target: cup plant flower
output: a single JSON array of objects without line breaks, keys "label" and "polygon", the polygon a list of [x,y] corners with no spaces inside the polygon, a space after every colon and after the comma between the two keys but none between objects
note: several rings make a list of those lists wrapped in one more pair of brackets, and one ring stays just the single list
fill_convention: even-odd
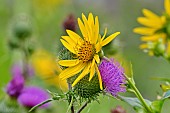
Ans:
[{"label": "cup plant flower", "polygon": [[144,17],[138,17],[137,20],[139,23],[143,25],[143,27],[138,27],[134,29],[134,32],[138,34],[142,35],[141,39],[144,43],[140,45],[140,48],[145,50],[145,51],[149,53],[149,55],[154,56],[152,55],[158,56],[162,56],[167,59],[169,60],[170,58],[170,0],[164,0],[164,6],[165,10],[163,14],[161,15],[160,16],[147,9],[144,9],[142,10]]},{"label": "cup plant flower", "polygon": [[62,78],[60,79],[66,79],[73,76],[78,73],[81,72],[75,81],[73,82],[72,86],[74,86],[85,76],[89,73],[90,73],[89,80],[90,81],[93,77],[96,71],[97,73],[101,91],[103,88],[101,76],[98,67],[99,62],[100,64],[99,52],[100,52],[102,47],[106,45],[114,39],[120,32],[117,32],[111,35],[106,38],[105,37],[107,30],[106,28],[104,35],[101,38],[101,35],[99,33],[99,23],[98,16],[94,17],[92,13],[89,13],[88,19],[82,12],[82,21],[79,17],[78,20],[78,25],[82,34],[82,36],[81,36],[74,32],[70,30],[66,30],[68,36],[62,36],[62,38],[60,39],[62,43],[71,53],[75,54],[76,59],[64,60],[58,60],[60,61],[58,63],[62,66],[68,67],[62,71],[59,76]]}]

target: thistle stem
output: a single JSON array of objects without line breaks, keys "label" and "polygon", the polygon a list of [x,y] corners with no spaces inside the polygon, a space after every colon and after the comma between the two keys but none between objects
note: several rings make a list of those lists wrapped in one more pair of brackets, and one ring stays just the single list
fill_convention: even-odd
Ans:
[{"label": "thistle stem", "polygon": [[[71,108],[71,113],[75,113],[74,112],[73,99],[73,98],[70,94],[69,97],[69,104],[71,104],[70,110]],[[72,87],[70,83],[68,81],[68,86],[69,90],[72,90]]]},{"label": "thistle stem", "polygon": [[124,74],[124,75],[126,78],[128,82],[134,91],[134,93],[143,105],[143,108],[144,106],[146,110],[150,113],[152,113],[152,111],[145,101],[141,94],[137,88],[131,80]]},{"label": "thistle stem", "polygon": [[53,101],[52,97],[51,99],[46,100],[37,105],[36,105],[29,110],[29,112],[31,112],[35,110],[37,108],[43,105],[52,101]]},{"label": "thistle stem", "polygon": [[82,106],[81,107],[77,112],[78,113],[79,113],[87,106],[88,102],[87,102]]}]

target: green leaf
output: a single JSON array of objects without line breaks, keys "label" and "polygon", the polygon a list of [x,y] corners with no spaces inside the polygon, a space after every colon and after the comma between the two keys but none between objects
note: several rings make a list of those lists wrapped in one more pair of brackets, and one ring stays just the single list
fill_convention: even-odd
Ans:
[{"label": "green leaf", "polygon": [[170,79],[161,77],[153,77],[150,79],[156,80],[168,82],[170,82]]},{"label": "green leaf", "polygon": [[[127,103],[132,106],[137,113],[147,113],[145,109],[142,105],[142,104],[139,100],[138,98],[134,98],[130,97],[119,96],[121,100]],[[149,105],[151,105],[151,101],[150,101],[146,99],[145,98],[145,102]]]},{"label": "green leaf", "polygon": [[154,112],[155,113],[161,113],[162,105],[163,107],[164,100],[155,100],[157,101],[153,101],[151,104],[151,108]]},{"label": "green leaf", "polygon": [[162,100],[166,99],[170,97],[170,90],[167,91],[167,93],[166,91],[163,97]]}]

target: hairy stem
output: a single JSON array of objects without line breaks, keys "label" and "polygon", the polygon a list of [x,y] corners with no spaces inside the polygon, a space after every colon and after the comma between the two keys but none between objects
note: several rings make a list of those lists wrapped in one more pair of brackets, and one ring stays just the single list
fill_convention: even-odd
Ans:
[{"label": "hairy stem", "polygon": [[[71,113],[75,113],[74,112],[73,99],[71,95],[69,97],[69,104],[71,104],[70,111],[71,109]],[[72,87],[70,83],[68,81],[68,87],[71,92],[72,88]]]},{"label": "hairy stem", "polygon": [[87,102],[82,106],[81,107],[77,112],[78,113],[79,113],[87,106],[88,102]]},{"label": "hairy stem", "polygon": [[128,82],[134,91],[134,93],[143,105],[143,108],[144,106],[146,110],[150,113],[152,113],[152,111],[145,101],[141,94],[137,88],[134,84],[135,83],[131,83],[133,82],[124,74],[124,75],[126,78]]},{"label": "hairy stem", "polygon": [[51,99],[46,100],[35,106],[30,109],[29,112],[31,112],[35,110],[37,108],[43,105],[52,101],[53,101],[52,97]]}]

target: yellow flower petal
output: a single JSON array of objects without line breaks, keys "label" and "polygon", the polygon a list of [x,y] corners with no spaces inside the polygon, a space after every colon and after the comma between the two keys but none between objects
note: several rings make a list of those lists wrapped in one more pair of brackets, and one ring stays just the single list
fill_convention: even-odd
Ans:
[{"label": "yellow flower petal", "polygon": [[66,31],[70,37],[70,38],[76,42],[76,45],[79,41],[82,42],[83,41],[81,37],[76,33],[70,30],[66,30]]},{"label": "yellow flower petal", "polygon": [[151,11],[147,9],[146,9],[141,10],[143,11],[144,16],[148,17],[146,18],[158,19],[159,21],[160,17]]},{"label": "yellow flower petal", "polygon": [[102,80],[101,77],[100,73],[96,64],[94,64],[95,68],[97,72],[98,77],[100,86],[100,89],[103,90]]},{"label": "yellow flower petal", "polygon": [[141,39],[143,41],[157,41],[160,37],[157,35],[152,35],[150,36],[142,36]]},{"label": "yellow flower petal", "polygon": [[166,35],[162,33],[160,34],[156,34],[149,36],[142,36],[141,39],[143,41],[158,41],[161,37],[164,41],[166,39]]},{"label": "yellow flower petal", "polygon": [[72,86],[73,87],[86,75],[89,73],[89,69],[91,65],[90,64],[92,63],[87,63],[87,65],[83,70],[82,72],[73,83]]},{"label": "yellow flower petal", "polygon": [[89,28],[90,26],[92,30],[94,27],[94,18],[92,13],[89,13],[88,20]]},{"label": "yellow flower petal", "polygon": [[61,66],[65,66],[68,67],[77,65],[79,63],[79,59],[75,59],[77,60],[61,60],[58,62]]},{"label": "yellow flower petal", "polygon": [[137,27],[139,28],[135,28],[133,31],[133,32],[143,35],[153,35],[157,29],[153,28],[141,27]]},{"label": "yellow flower petal", "polygon": [[101,37],[101,41],[103,41],[105,37],[107,32],[107,28],[105,28],[104,34],[102,38]]},{"label": "yellow flower petal", "polygon": [[91,43],[95,44],[93,43],[95,43],[94,36],[95,38],[94,29],[95,29],[94,26],[95,26],[94,23],[94,18],[92,13],[89,13],[88,20],[88,24],[90,28],[91,32],[91,38],[92,36],[91,41]]},{"label": "yellow flower petal", "polygon": [[140,49],[144,49],[148,48],[148,44],[141,44],[140,47]]},{"label": "yellow flower petal", "polygon": [[61,39],[60,40],[65,47],[71,52],[75,54],[76,54],[76,52],[74,48],[74,46],[73,46],[65,41],[66,40]]},{"label": "yellow flower petal", "polygon": [[98,16],[96,16],[95,19],[94,34],[94,38],[93,36],[94,40],[94,43],[95,45],[99,36],[99,23]]},{"label": "yellow flower petal", "polygon": [[168,15],[170,16],[170,0],[165,0],[164,3],[165,10]]},{"label": "yellow flower petal", "polygon": [[160,19],[159,21],[153,19],[149,19],[144,17],[139,17],[137,20],[139,23],[148,27],[151,27],[159,29],[160,28],[163,26],[161,18]]},{"label": "yellow flower petal", "polygon": [[101,46],[104,46],[113,40],[116,36],[120,34],[120,32],[117,32],[111,35],[105,39],[103,40],[101,44],[103,45]]},{"label": "yellow flower petal", "polygon": [[72,76],[73,76],[81,71],[86,65],[85,63],[81,62],[80,63],[74,66],[68,68],[62,71],[59,75],[62,80],[66,79]]},{"label": "yellow flower petal", "polygon": [[92,31],[89,26],[88,23],[87,19],[83,13],[82,14],[82,18],[87,32],[87,36],[89,37],[84,37],[85,40],[90,41],[92,40],[90,39],[94,37],[90,37],[92,36]]},{"label": "yellow flower petal", "polygon": [[95,60],[94,58],[91,65],[90,74],[89,81],[92,79],[95,73],[95,68],[94,63],[95,65]]},{"label": "yellow flower petal", "polygon": [[97,44],[95,44],[96,53],[97,53],[101,50],[102,46],[101,42],[102,44],[101,35],[99,35]]},{"label": "yellow flower petal", "polygon": [[100,61],[100,59],[98,54],[97,53],[94,57],[95,60],[98,64]]},{"label": "yellow flower petal", "polygon": [[72,38],[68,36],[61,36],[63,40],[64,39],[66,41],[68,41],[66,42],[73,45],[71,46],[76,46],[77,42],[76,44],[75,40],[72,40]]},{"label": "yellow flower petal", "polygon": [[162,15],[164,16],[160,16],[162,17],[160,18],[163,26],[166,22],[166,16]]},{"label": "yellow flower petal", "polygon": [[84,25],[80,19],[79,17],[78,19],[78,24],[81,32],[83,36],[83,37],[87,37],[87,31]]},{"label": "yellow flower petal", "polygon": [[99,42],[95,45],[96,53],[97,53],[101,50],[102,46],[100,42]]}]

